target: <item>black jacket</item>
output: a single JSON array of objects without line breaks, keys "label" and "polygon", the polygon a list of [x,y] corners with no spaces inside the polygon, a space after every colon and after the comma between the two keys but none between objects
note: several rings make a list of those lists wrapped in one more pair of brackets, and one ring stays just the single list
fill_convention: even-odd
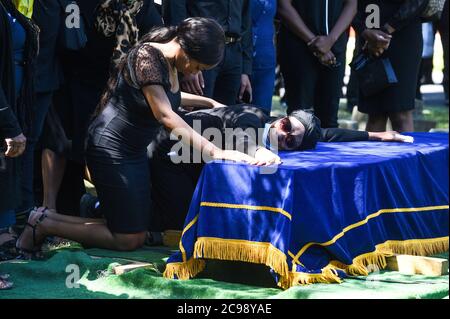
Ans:
[{"label": "black jacket", "polygon": [[[200,110],[193,112],[182,112],[180,115],[189,125],[195,129],[194,122],[196,120],[201,122],[201,129],[198,133],[203,134],[207,128],[215,128],[219,129],[224,133],[226,129],[243,129],[235,134],[236,138],[233,144],[233,149],[243,150],[253,157],[257,150],[262,145],[262,134],[266,125],[274,122],[280,118],[272,117],[259,108],[251,105],[236,105],[224,108]],[[367,132],[342,129],[338,128],[322,129],[321,142],[339,142],[362,141],[366,141],[370,138]],[[155,156],[164,158],[176,142],[170,139],[170,135],[165,129],[161,129],[154,143],[150,148],[150,157]],[[244,131],[249,128],[256,132],[258,136],[252,136]]]},{"label": "black jacket", "polygon": [[408,25],[414,20],[419,18],[429,2],[429,0],[358,0],[358,12],[353,22],[353,26],[359,35],[367,28],[365,21],[370,12],[366,12],[367,5],[377,5],[380,9],[380,27],[387,23],[398,31]]},{"label": "black jacket", "polygon": [[[74,76],[84,83],[96,88],[101,92],[104,88],[110,75],[110,67],[111,59],[115,43],[113,37],[108,38],[98,32],[95,27],[96,8],[100,2],[99,0],[77,0],[82,16],[85,20],[86,24],[86,30],[88,41],[85,48],[78,52],[69,52],[65,54],[63,62],[65,74],[70,78]],[[162,20],[154,4],[154,0],[144,0],[144,5],[136,16],[136,20],[139,31],[139,38],[147,33],[154,27],[163,25]]]},{"label": "black jacket", "polygon": [[63,80],[62,72],[58,52],[59,50],[58,41],[61,30],[62,23],[64,23],[63,8],[58,0],[35,0],[33,10],[33,21],[37,24],[40,29],[39,45],[40,47],[35,73],[35,92],[51,92],[57,90],[60,86]]},{"label": "black jacket", "polygon": [[[26,134],[31,126],[32,115],[33,79],[33,72],[36,54],[37,54],[37,28],[31,21],[19,13],[12,4],[10,0],[0,0],[0,154],[4,153],[5,150],[4,139],[18,136],[22,132]],[[0,213],[8,209],[14,209],[19,199],[19,159],[6,159],[0,155],[0,197]],[[26,32],[24,81],[18,97],[15,93],[15,75],[13,55],[11,31],[9,19],[7,13],[9,13],[23,26]]]},{"label": "black jacket", "polygon": [[163,0],[163,15],[165,23],[169,25],[177,25],[185,19],[189,17],[199,17],[214,18],[223,28],[227,35],[241,38],[242,49],[243,53],[243,69],[241,73],[251,75],[252,69],[252,58],[253,54],[251,10],[250,0]]},{"label": "black jacket", "polygon": [[[339,19],[342,13],[345,4],[343,0],[293,0],[292,4],[309,29],[316,35],[325,35],[329,34]],[[348,33],[346,32],[340,36],[340,37],[333,46],[332,51],[337,54],[345,52],[348,39]],[[284,32],[290,32],[288,28],[283,25],[281,30]]]}]

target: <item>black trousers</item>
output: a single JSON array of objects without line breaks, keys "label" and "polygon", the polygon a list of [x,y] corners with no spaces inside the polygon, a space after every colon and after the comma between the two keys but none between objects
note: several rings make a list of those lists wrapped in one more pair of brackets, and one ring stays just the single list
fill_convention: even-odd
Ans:
[{"label": "black trousers", "polygon": [[150,166],[152,182],[152,205],[150,227],[149,231],[158,232],[162,232],[166,230],[182,230],[196,186],[204,164],[173,164],[168,157],[163,157],[155,156],[150,162]]},{"label": "black trousers", "polygon": [[445,4],[443,14],[441,19],[438,25],[438,29],[440,33],[443,47],[444,55],[444,77],[443,82],[446,100],[448,100],[449,92],[449,0],[447,0]]},{"label": "black trousers", "polygon": [[237,41],[236,43],[228,44],[226,47],[223,61],[216,67],[214,69],[203,72],[205,83],[204,95],[214,99],[225,105],[234,105],[237,101],[240,88],[242,71],[242,63],[243,63],[241,43]]},{"label": "black trousers", "polygon": [[345,72],[345,52],[335,55],[340,66],[336,68],[330,68],[323,66],[308,48],[306,44],[298,40],[287,34],[280,33],[279,42],[279,62],[285,83],[286,95],[286,102],[288,106],[288,114],[299,109],[314,109],[315,114],[321,121],[323,128],[333,128],[338,127],[338,112],[340,100],[342,93],[342,85]]}]

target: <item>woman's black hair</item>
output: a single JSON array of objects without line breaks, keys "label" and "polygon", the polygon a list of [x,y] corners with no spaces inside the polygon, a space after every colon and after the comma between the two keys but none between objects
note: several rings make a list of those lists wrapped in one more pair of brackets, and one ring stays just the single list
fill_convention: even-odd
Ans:
[{"label": "woman's black hair", "polygon": [[176,37],[181,47],[189,57],[203,64],[210,66],[216,65],[222,61],[225,47],[225,35],[223,29],[214,19],[198,17],[196,18],[189,18],[181,22],[178,27],[168,27],[156,28],[151,31],[140,40],[140,43],[151,42],[165,43],[169,42]]},{"label": "woman's black hair", "polygon": [[[225,44],[225,34],[221,26],[212,19],[199,17],[194,18],[189,18],[181,22],[178,27],[157,27],[152,29],[149,33],[142,37],[137,45],[150,42],[161,43],[167,43],[176,38],[182,49],[184,50],[188,57],[202,64],[210,66],[214,66],[221,62],[224,56]],[[97,115],[105,108],[117,84],[119,76],[123,69],[128,55],[126,55],[112,73],[108,81],[107,88],[102,97],[96,112],[94,113]]]}]

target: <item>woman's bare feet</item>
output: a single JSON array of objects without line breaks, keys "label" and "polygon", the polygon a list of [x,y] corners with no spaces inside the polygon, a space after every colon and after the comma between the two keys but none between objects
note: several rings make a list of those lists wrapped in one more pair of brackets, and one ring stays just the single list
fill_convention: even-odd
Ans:
[{"label": "woman's bare feet", "polygon": [[41,224],[47,216],[43,211],[38,209],[33,211],[30,215],[26,227],[17,241],[16,245],[17,249],[20,253],[26,257],[32,258],[41,257],[39,254],[41,251],[41,247],[44,240],[46,236],[43,233],[41,229]]}]

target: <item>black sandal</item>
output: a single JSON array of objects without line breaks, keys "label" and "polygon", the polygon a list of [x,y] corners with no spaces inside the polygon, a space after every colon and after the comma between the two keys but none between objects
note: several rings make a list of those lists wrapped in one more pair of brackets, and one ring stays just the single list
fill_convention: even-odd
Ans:
[{"label": "black sandal", "polygon": [[[21,238],[19,238],[16,243],[16,248],[20,255],[19,259],[42,259],[42,251],[39,247],[39,249],[29,249],[22,248],[18,246],[20,239]],[[31,224],[27,222],[24,227],[31,227],[33,231],[33,237],[32,235],[33,243],[33,248],[36,246],[36,229],[39,224],[43,222],[43,220],[48,217],[47,216],[46,214],[42,214],[38,219],[34,225],[31,225]],[[22,237],[23,233],[21,236]],[[23,258],[20,257],[25,257]]]},{"label": "black sandal", "polygon": [[9,275],[0,275],[0,290],[4,290],[11,289],[13,287],[13,283],[8,280],[9,279]]},{"label": "black sandal", "polygon": [[0,245],[0,261],[5,261],[9,260],[14,259],[17,257],[17,251],[16,247],[17,237],[16,235],[11,233],[9,229],[5,229],[1,231],[0,230],[0,235],[5,234],[9,234],[12,238],[11,240],[7,241]]}]

